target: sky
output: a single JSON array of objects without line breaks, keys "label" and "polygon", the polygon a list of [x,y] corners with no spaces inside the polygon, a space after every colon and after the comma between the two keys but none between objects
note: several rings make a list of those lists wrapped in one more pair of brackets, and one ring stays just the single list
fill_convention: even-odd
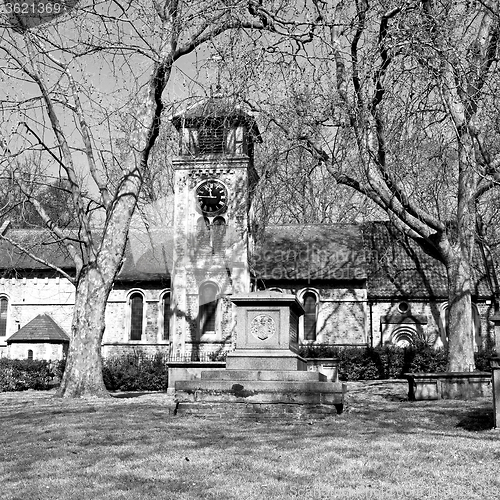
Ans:
[{"label": "sky", "polygon": [[[96,146],[109,150],[111,142],[124,137],[123,122],[135,118],[130,112],[137,104],[137,97],[152,71],[152,60],[134,55],[116,58],[113,62],[109,57],[101,57],[96,53],[82,59],[71,62],[69,67],[77,84],[82,86],[81,100]],[[23,76],[22,72],[13,70],[12,54],[26,64],[28,60],[22,35],[5,26],[0,28],[0,131],[7,141],[12,152],[19,151],[26,146],[25,138],[30,135],[32,143],[36,141],[20,123],[25,122],[48,144],[54,143],[54,136],[47,118],[46,110],[40,107],[40,101],[32,101],[41,95],[38,87]],[[216,63],[210,63],[208,69],[198,70],[210,56],[208,48],[204,47],[181,58],[176,64],[163,97],[166,104],[165,117],[173,113],[167,105],[174,102],[185,106],[185,99],[194,94],[201,95],[209,93],[207,84],[199,83],[211,79],[216,82]],[[50,48],[50,41],[68,46],[74,41],[85,40],[89,42],[106,39],[106,25],[95,21],[79,24],[78,9],[30,31],[41,37],[45,46]],[[142,21],[140,12],[133,12],[134,17],[130,26],[124,23],[120,35],[121,41],[132,46],[135,42],[144,49],[150,41],[154,45],[154,26]],[[72,113],[59,106],[55,108],[72,147],[81,148],[82,144],[77,121]],[[68,92],[66,80],[60,71],[42,71],[49,87],[54,89],[57,84],[63,83],[63,94]],[[74,156],[83,176],[87,169],[84,155],[73,150]],[[108,15],[116,15],[111,2],[103,1],[100,9],[108,9]],[[69,61],[69,56],[53,49],[52,54],[61,60]],[[58,169],[52,162],[49,173],[57,177]],[[57,100],[63,101],[68,95],[54,95]],[[6,7],[4,1],[0,0],[0,6]],[[112,37],[118,39],[116,29]],[[105,115],[112,109],[112,115]],[[42,0],[47,3],[54,0]],[[21,101],[24,105],[18,106]]]}]

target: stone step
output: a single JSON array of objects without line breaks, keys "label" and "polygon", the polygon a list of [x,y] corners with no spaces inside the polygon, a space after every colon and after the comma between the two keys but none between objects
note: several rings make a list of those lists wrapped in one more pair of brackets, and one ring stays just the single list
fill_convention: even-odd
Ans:
[{"label": "stone step", "polygon": [[342,413],[343,409],[343,405],[308,404],[280,403],[271,404],[267,403],[239,403],[201,402],[193,403],[186,402],[178,404],[176,414],[182,416],[195,416],[207,418],[216,418],[225,419],[237,417],[242,418],[271,420],[296,419],[304,419],[311,420],[322,419]]},{"label": "stone step", "polygon": [[262,370],[230,370],[223,369],[217,370],[202,371],[201,376],[202,380],[224,380],[237,382],[244,381],[308,381],[312,382],[327,381],[327,377],[319,372],[305,371],[286,371]]},{"label": "stone step", "polygon": [[229,381],[201,380],[179,381],[175,383],[176,395],[179,402],[237,402],[260,403],[286,403],[309,404],[342,404],[347,385],[341,383],[323,382],[244,381],[244,383]]},{"label": "stone step", "polygon": [[310,381],[270,381],[254,380],[244,381],[222,380],[208,380],[197,379],[186,381],[177,381],[175,384],[176,391],[203,391],[242,392],[267,392],[318,393],[332,393],[345,391],[346,385],[338,382]]}]

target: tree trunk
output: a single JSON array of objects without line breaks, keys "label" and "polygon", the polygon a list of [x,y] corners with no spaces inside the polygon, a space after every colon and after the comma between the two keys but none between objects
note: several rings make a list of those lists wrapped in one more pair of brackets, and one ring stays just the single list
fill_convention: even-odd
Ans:
[{"label": "tree trunk", "polygon": [[448,372],[467,372],[475,369],[473,335],[471,289],[472,280],[471,265],[469,259],[461,253],[460,248],[454,248],[450,253],[447,266],[449,305],[447,326],[449,351],[448,360]]},{"label": "tree trunk", "polygon": [[99,270],[94,267],[84,272],[77,285],[75,295],[75,305],[71,333],[71,337],[65,372],[57,396],[66,398],[87,397],[109,397],[103,381],[102,369],[101,344],[105,327],[105,309],[112,284],[112,280],[105,280]]}]

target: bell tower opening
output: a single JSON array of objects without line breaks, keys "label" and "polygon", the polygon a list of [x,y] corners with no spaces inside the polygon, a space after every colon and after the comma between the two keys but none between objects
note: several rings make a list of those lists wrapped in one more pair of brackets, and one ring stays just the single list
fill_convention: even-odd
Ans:
[{"label": "bell tower opening", "polygon": [[222,154],[227,153],[224,142],[224,129],[223,124],[217,123],[207,123],[205,127],[200,128],[198,134],[199,154],[203,155],[208,154]]}]

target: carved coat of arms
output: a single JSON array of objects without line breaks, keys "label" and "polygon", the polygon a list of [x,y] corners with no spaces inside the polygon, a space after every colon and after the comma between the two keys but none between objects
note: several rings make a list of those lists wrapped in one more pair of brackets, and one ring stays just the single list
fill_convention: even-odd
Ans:
[{"label": "carved coat of arms", "polygon": [[253,336],[262,341],[266,340],[276,333],[276,327],[274,319],[270,316],[262,314],[253,318],[250,324],[250,331]]}]

